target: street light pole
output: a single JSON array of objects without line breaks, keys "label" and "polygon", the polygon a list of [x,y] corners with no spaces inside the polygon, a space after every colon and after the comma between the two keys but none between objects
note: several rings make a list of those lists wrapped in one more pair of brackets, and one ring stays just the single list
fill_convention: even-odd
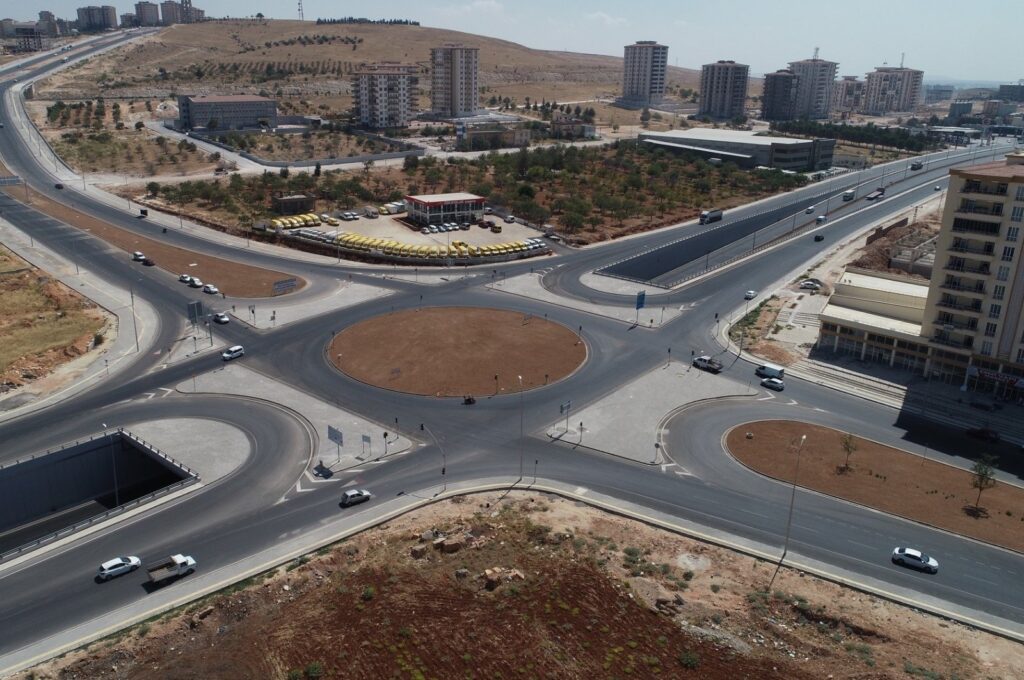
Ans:
[{"label": "street light pole", "polygon": [[520,427],[519,454],[520,462],[519,481],[522,481],[524,472],[524,452],[523,448],[524,426],[524,413],[523,380],[521,375],[518,375],[518,378],[520,390]]},{"label": "street light pole", "polygon": [[443,484],[442,489],[438,494],[446,492],[446,454],[439,441],[431,430],[424,423],[420,423],[420,428],[428,433],[438,447],[439,450],[442,456],[442,468],[441,473]]},{"label": "street light pole", "polygon": [[[796,466],[792,482],[790,504],[788,514],[784,543],[784,549],[779,561],[780,568],[787,555],[788,551],[788,546],[791,530],[792,520],[795,502],[795,494],[799,469],[800,459],[802,448],[806,439],[806,435],[802,435],[798,444],[796,454]],[[770,591],[778,572],[778,568],[770,583],[768,590]]]}]

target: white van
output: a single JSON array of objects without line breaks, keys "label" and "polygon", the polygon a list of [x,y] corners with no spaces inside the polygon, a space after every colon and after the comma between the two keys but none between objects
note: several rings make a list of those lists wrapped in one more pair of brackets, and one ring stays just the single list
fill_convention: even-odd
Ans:
[{"label": "white van", "polygon": [[758,366],[755,370],[756,375],[763,378],[776,378],[782,380],[784,376],[784,367],[769,363],[765,363]]}]

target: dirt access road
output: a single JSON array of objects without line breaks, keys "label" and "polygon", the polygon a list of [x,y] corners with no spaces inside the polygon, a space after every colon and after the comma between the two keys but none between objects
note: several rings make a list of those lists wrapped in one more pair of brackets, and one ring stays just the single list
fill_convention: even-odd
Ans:
[{"label": "dirt access road", "polygon": [[560,679],[657,678],[696,680],[951,678],[1017,679],[1024,664],[1023,646],[786,569],[780,572],[773,592],[765,592],[775,566],[548,495],[518,492],[506,497],[496,493],[458,498],[426,507],[335,545],[32,670],[20,678],[160,679],[223,678],[556,678]]}]

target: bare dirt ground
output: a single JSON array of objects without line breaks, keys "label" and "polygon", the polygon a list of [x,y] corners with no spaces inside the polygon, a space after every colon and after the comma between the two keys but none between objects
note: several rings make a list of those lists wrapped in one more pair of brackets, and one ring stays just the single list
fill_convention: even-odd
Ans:
[{"label": "bare dirt ground", "polygon": [[572,330],[539,317],[510,311],[480,308],[434,307],[385,314],[347,328],[336,336],[329,348],[331,360],[337,368],[360,381],[396,391],[431,396],[487,396],[526,390],[555,382],[572,373],[586,358],[586,347]]},{"label": "bare dirt ground", "polygon": [[[300,134],[269,134],[256,136],[226,135],[228,143],[244,150],[263,160],[293,161],[314,159],[343,158],[364,154],[389,152],[398,150],[398,146],[339,132],[320,131]],[[239,140],[246,146],[239,147]]]},{"label": "bare dirt ground", "polygon": [[[32,207],[65,223],[92,234],[129,254],[137,249],[154,260],[157,266],[173,274],[187,273],[217,286],[225,295],[242,298],[254,298],[269,297],[273,295],[273,282],[293,277],[282,272],[254,267],[164,244],[160,240],[160,228],[153,225],[153,238],[144,237],[129,232],[50,200],[31,189],[29,194]],[[24,189],[20,187],[10,187],[4,189],[10,196],[24,202]],[[292,292],[300,289],[306,285],[306,281],[298,277],[298,285]]]},{"label": "bare dirt ground", "polygon": [[1001,483],[983,492],[978,503],[978,490],[972,487],[973,474],[965,471],[865,439],[853,437],[854,450],[849,459],[849,470],[845,469],[846,454],[841,442],[843,433],[829,428],[793,421],[760,421],[736,427],[727,436],[727,448],[738,460],[759,473],[791,483],[796,467],[795,443],[804,434],[807,438],[801,452],[798,485],[1016,551],[1024,551],[1024,489]]},{"label": "bare dirt ground", "polygon": [[[417,511],[161,617],[32,669],[21,679],[248,678],[671,678],[715,680],[803,679],[870,680],[893,678],[1015,678],[1024,661],[1023,646],[783,568],[771,593],[765,591],[775,565],[543,494],[522,492],[503,497],[495,493],[454,499]],[[434,548],[435,530],[443,547]]]},{"label": "bare dirt ground", "polygon": [[70,288],[29,264],[4,247],[0,246],[0,321],[0,392],[18,388],[46,377],[60,366],[86,354],[98,343],[103,343],[109,320],[105,312]]}]

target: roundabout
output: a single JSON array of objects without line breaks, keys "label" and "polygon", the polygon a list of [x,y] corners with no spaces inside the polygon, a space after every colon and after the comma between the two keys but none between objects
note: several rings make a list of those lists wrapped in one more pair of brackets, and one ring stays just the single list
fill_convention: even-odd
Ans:
[{"label": "roundabout", "polygon": [[434,307],[397,312],[368,319],[338,333],[328,347],[328,356],[331,363],[345,374],[364,383],[404,393],[440,397],[490,396],[529,390],[559,381],[574,372],[586,360],[587,348],[576,333],[562,325],[537,316],[514,311],[472,307]]}]

